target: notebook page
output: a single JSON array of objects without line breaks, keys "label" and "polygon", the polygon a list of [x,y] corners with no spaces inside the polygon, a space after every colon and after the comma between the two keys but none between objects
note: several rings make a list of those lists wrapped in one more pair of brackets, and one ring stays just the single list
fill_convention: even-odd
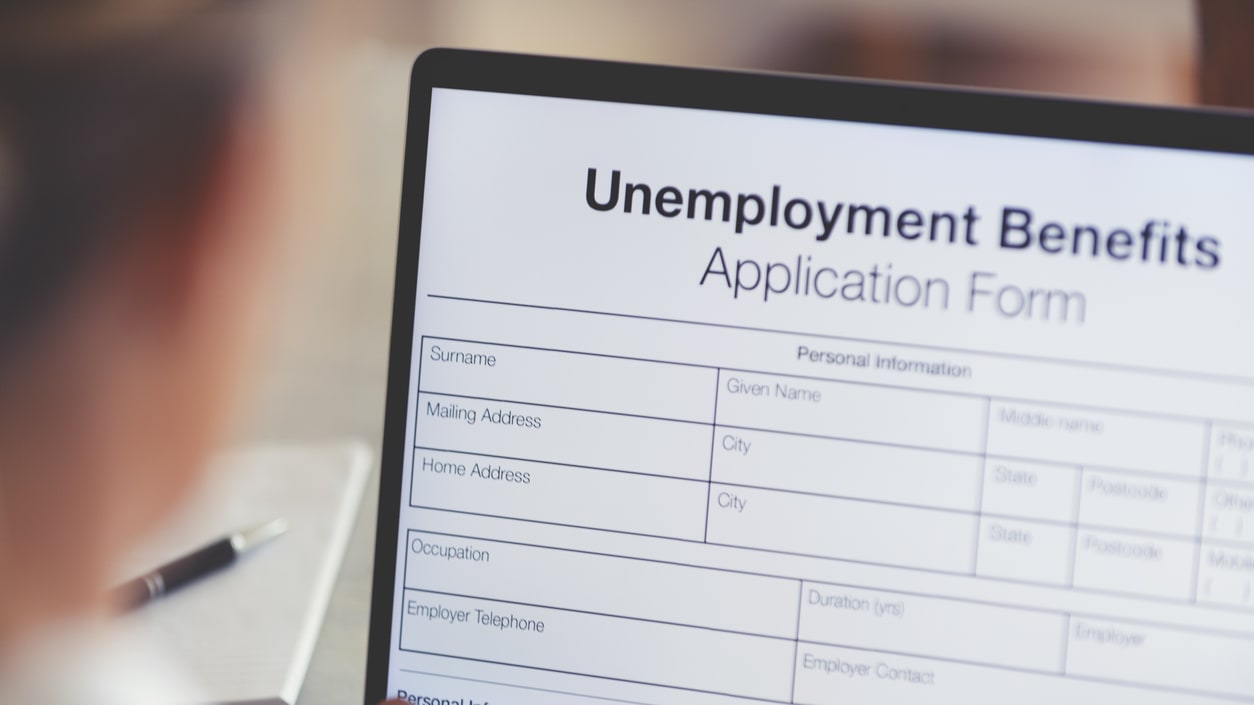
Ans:
[{"label": "notebook page", "polygon": [[187,510],[129,559],[122,575],[136,575],[236,530],[280,517],[289,521],[289,533],[239,559],[233,566],[184,588],[121,618],[118,625],[125,635],[164,650],[214,702],[294,702],[307,667],[345,549],[370,467],[370,451],[358,443],[256,447],[224,455],[214,462],[208,481]]}]

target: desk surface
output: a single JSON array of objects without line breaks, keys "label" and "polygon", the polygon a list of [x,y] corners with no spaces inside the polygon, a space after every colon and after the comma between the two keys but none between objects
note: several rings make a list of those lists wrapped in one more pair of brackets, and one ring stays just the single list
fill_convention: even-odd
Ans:
[{"label": "desk surface", "polygon": [[366,491],[362,509],[357,521],[342,570],[337,582],[322,631],[297,705],[354,705],[361,702],[364,689],[364,674],[372,571],[378,477],[376,473]]}]

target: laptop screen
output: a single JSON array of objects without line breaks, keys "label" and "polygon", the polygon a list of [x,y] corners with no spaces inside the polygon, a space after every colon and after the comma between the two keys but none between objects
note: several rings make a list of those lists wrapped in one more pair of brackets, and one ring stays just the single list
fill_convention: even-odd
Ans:
[{"label": "laptop screen", "polygon": [[[371,672],[373,692],[421,704],[638,704],[1064,702],[1183,703],[1254,699],[1254,345],[1247,308],[1254,303],[1254,159],[1235,150],[1179,147],[1208,126],[1203,116],[884,87],[886,120],[833,119],[750,110],[753,95],[727,96],[736,79],[719,73],[718,85],[684,106],[603,91],[594,99],[459,86],[451,79],[415,87],[420,135],[411,131],[384,481]],[[839,112],[841,84],[755,77],[753,87],[785,82]],[[1085,137],[1085,125],[1126,121],[1126,138]],[[700,88],[701,75],[677,74],[678,85]],[[1176,119],[1183,134],[1154,131]]]}]

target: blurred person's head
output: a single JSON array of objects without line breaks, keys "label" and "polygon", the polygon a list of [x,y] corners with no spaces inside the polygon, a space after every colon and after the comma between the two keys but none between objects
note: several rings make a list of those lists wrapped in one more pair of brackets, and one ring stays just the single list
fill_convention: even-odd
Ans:
[{"label": "blurred person's head", "polygon": [[279,180],[276,109],[267,86],[272,53],[293,19],[280,0],[6,0],[0,4],[0,662],[13,641],[45,620],[94,608],[118,555],[163,517],[195,479],[203,454],[223,430],[253,322],[254,298],[267,277]]}]

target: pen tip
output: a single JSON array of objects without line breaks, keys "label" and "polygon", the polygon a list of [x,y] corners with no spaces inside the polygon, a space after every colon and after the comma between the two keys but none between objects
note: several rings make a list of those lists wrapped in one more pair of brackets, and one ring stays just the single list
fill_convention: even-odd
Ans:
[{"label": "pen tip", "polygon": [[287,532],[289,527],[287,521],[281,517],[270,521],[238,532],[231,537],[233,546],[237,552],[244,552],[278,537]]}]

